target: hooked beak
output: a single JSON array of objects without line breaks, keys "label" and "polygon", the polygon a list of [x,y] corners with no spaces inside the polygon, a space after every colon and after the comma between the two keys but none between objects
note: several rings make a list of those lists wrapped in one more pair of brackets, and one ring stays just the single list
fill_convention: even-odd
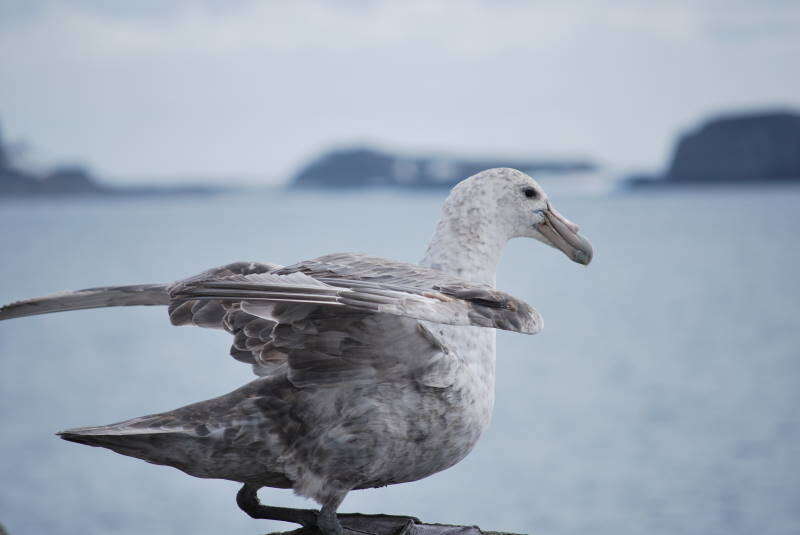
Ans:
[{"label": "hooked beak", "polygon": [[593,251],[591,244],[584,237],[579,234],[579,227],[560,214],[548,201],[546,209],[539,211],[543,217],[543,221],[535,225],[536,229],[542,234],[550,245],[562,251],[572,260],[583,265],[588,265],[592,259]]}]

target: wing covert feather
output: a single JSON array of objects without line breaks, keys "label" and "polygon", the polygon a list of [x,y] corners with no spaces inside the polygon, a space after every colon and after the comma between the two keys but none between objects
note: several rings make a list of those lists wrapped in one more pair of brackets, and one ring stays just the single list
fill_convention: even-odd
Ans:
[{"label": "wing covert feather", "polygon": [[221,280],[191,279],[180,283],[169,289],[173,302],[203,300],[226,301],[240,301],[249,313],[268,319],[272,306],[262,304],[271,302],[304,303],[346,308],[352,311],[379,314],[389,314],[451,325],[472,325],[535,334],[541,330],[541,317],[530,305],[490,286],[471,283],[428,268],[361,255],[337,254],[266,272],[231,276]]},{"label": "wing covert feather", "polygon": [[357,254],[340,253],[283,267],[271,264],[237,263],[214,269],[176,283],[169,288],[171,321],[177,325],[189,324],[226,330],[235,337],[230,354],[238,360],[251,364],[257,376],[285,372],[292,383],[299,387],[379,381],[405,374],[426,386],[445,387],[453,382],[461,361],[419,321],[496,328],[532,334],[541,330],[541,317],[528,304],[490,286],[466,281],[434,269]]}]

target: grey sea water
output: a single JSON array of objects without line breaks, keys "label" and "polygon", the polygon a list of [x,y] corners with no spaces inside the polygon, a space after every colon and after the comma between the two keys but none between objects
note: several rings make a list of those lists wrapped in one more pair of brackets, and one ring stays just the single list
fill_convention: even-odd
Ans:
[{"label": "grey sea water", "polygon": [[[503,332],[498,335],[497,397],[493,424],[471,455],[456,467],[420,482],[351,493],[341,510],[412,514],[429,521],[480,525],[487,529],[554,535],[800,534],[800,187],[665,191],[630,195],[553,198],[558,209],[582,226],[596,248],[596,259],[588,269],[571,263],[556,251],[529,240],[512,241],[501,264],[497,285],[534,304],[546,319],[544,333],[533,337]],[[77,312],[0,322],[0,520],[12,534],[260,534],[293,526],[252,520],[235,508],[236,483],[190,478],[177,470],[58,440],[52,433],[68,427],[103,424],[165,410],[225,393],[252,379],[248,368],[227,356],[230,341],[226,333],[170,326],[163,308],[132,308]],[[343,195],[274,192],[163,201],[0,202],[0,302],[97,285],[171,281],[235,259],[290,263],[333,251],[361,251],[408,261],[419,260],[434,226],[443,194],[366,193]],[[261,500],[278,505],[309,507],[313,504],[284,491],[263,490]]]}]

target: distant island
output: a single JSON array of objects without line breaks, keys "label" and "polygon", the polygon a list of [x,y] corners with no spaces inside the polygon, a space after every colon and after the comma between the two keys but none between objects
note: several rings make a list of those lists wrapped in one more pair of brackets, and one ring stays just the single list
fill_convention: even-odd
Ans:
[{"label": "distant island", "polygon": [[507,160],[498,158],[486,159],[473,159],[461,157],[409,155],[400,155],[366,147],[357,147],[327,152],[300,169],[290,182],[290,188],[356,188],[381,186],[419,188],[449,188],[461,180],[483,170],[496,167],[511,167],[530,172],[565,173],[587,172],[596,170],[596,165],[591,161],[579,159],[571,160]]},{"label": "distant island", "polygon": [[81,196],[92,195],[115,196],[149,196],[203,194],[219,193],[224,188],[195,185],[181,186],[113,186],[102,183],[95,179],[85,167],[77,165],[63,166],[57,167],[43,174],[39,174],[17,168],[12,162],[2,138],[2,132],[0,132],[0,198],[11,197]]},{"label": "distant island", "polygon": [[800,113],[783,110],[723,116],[709,119],[697,129],[684,134],[679,139],[667,170],[663,176],[632,176],[630,182],[632,186],[694,184],[716,184],[764,181],[800,181]]}]

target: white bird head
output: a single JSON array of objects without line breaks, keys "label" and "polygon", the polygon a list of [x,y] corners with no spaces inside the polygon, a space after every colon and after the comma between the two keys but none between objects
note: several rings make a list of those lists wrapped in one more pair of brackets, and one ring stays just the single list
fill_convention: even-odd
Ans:
[{"label": "white bird head", "polygon": [[496,168],[481,172],[463,181],[454,187],[445,205],[465,223],[485,226],[490,223],[503,239],[526,237],[535,239],[560,250],[572,260],[587,266],[593,257],[593,249],[588,240],[579,234],[579,227],[557,211],[539,184],[531,177],[517,170],[508,168]]}]

